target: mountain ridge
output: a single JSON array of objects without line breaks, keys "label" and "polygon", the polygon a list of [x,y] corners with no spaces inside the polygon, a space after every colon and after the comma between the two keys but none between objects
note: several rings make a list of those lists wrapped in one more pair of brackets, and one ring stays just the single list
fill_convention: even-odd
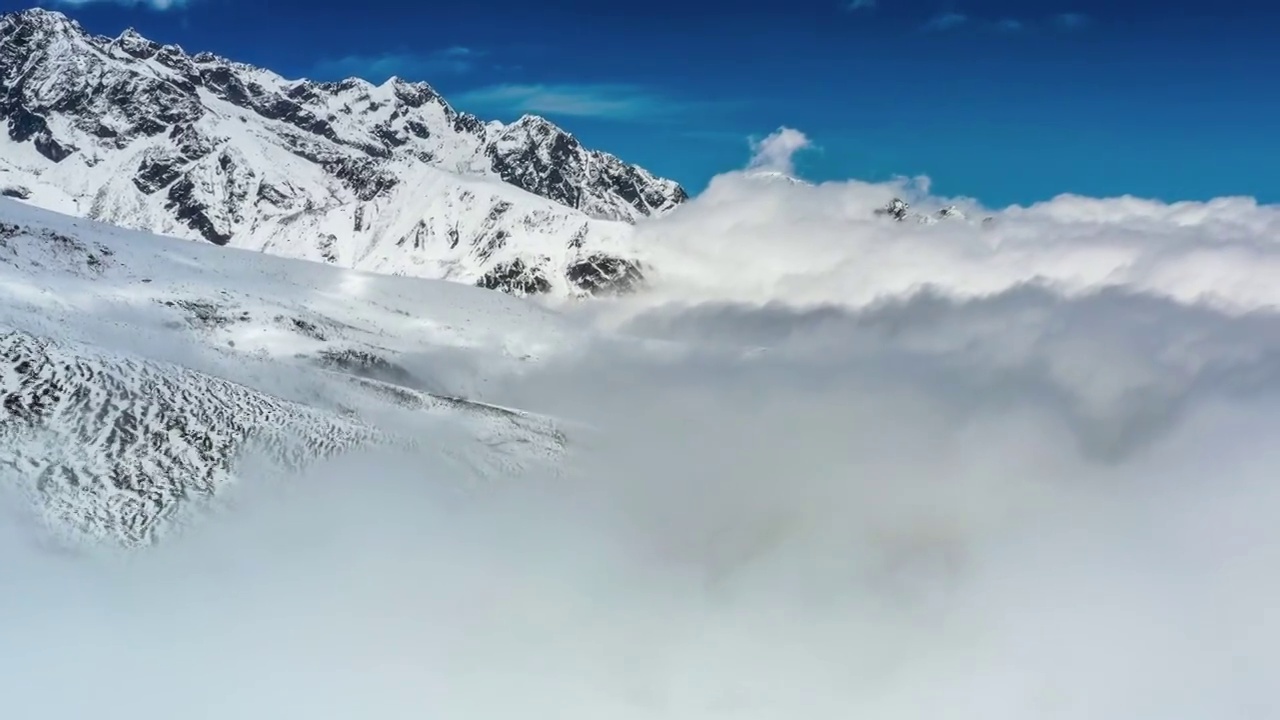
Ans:
[{"label": "mountain ridge", "polygon": [[631,223],[668,212],[689,198],[681,186],[604,152],[585,148],[575,137],[542,117],[526,115],[507,125],[455,110],[430,84],[391,78],[379,85],[355,78],[332,82],[288,80],[271,71],[204,52],[189,54],[179,46],[157,43],[130,28],[114,38],[92,35],[61,12],[38,9],[0,14],[0,118],[9,128],[0,138],[0,193],[43,207],[137,229],[385,273],[455,280],[520,294],[581,294],[626,290],[643,274],[628,250]]}]

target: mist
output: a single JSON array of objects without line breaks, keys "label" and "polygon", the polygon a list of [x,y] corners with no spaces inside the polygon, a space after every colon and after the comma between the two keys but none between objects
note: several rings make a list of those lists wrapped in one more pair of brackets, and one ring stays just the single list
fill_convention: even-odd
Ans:
[{"label": "mist", "polygon": [[[849,718],[993,720],[1275,717],[1280,711],[1271,683],[1280,675],[1280,484],[1280,447],[1270,440],[1280,419],[1280,323],[1269,282],[1277,211],[1239,199],[1182,207],[1132,199],[1062,198],[1038,207],[992,210],[966,204],[972,224],[905,225],[874,218],[871,211],[900,194],[921,208],[958,201],[929,196],[927,183],[773,183],[728,173],[686,208],[640,228],[657,270],[648,294],[558,308],[593,340],[520,371],[491,376],[486,398],[563,419],[571,448],[562,470],[482,482],[435,450],[345,456],[286,482],[244,469],[245,479],[204,520],[156,548],[131,553],[64,548],[45,540],[18,497],[4,496],[0,557],[8,590],[0,596],[0,698],[11,717],[186,718]],[[793,132],[759,144],[754,166],[790,170],[790,155],[808,144]],[[437,377],[467,377],[466,358],[453,357]]]}]

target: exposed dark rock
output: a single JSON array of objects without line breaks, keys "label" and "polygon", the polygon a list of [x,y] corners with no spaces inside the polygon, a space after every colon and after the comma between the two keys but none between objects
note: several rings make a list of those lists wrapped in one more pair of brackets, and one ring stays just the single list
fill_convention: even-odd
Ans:
[{"label": "exposed dark rock", "polygon": [[460,113],[454,116],[453,126],[454,132],[465,133],[475,135],[480,133],[484,127],[484,123],[478,118],[472,115],[465,113]]},{"label": "exposed dark rock", "polygon": [[487,149],[492,168],[503,180],[531,192],[593,215],[614,219],[616,209],[600,205],[599,198],[613,196],[628,204],[636,215],[646,215],[670,209],[689,198],[682,187],[668,181],[661,181],[641,169],[626,164],[610,154],[585,149],[573,136],[542,118],[526,115],[503,131]]},{"label": "exposed dark rock", "polygon": [[331,233],[321,236],[319,244],[322,259],[327,263],[336,264],[339,258],[336,249],[337,237]]},{"label": "exposed dark rock", "polygon": [[171,185],[167,194],[166,208],[174,212],[175,217],[197,232],[206,240],[217,245],[225,245],[231,240],[231,235],[220,231],[207,214],[208,208],[194,198],[195,185],[189,178],[184,178]]},{"label": "exposed dark rock", "polygon": [[258,201],[269,203],[278,207],[284,207],[289,199],[283,193],[273,186],[266,182],[259,184],[256,197]]},{"label": "exposed dark rock", "polygon": [[414,375],[399,365],[367,351],[356,349],[324,349],[317,354],[321,364],[364,378],[380,381],[411,388],[419,388],[422,384]]},{"label": "exposed dark rock", "polygon": [[600,254],[594,254],[572,264],[566,271],[566,277],[572,285],[582,291],[595,295],[620,294],[634,291],[644,280],[641,264],[636,261]]},{"label": "exposed dark rock", "polygon": [[172,162],[165,159],[154,158],[143,161],[133,179],[134,185],[145,194],[152,194],[174,182],[181,175],[181,171]]},{"label": "exposed dark rock", "polygon": [[328,338],[321,328],[316,323],[297,317],[293,317],[287,318],[283,316],[277,316],[275,319],[276,322],[306,337],[319,341],[326,341]]},{"label": "exposed dark rock", "polygon": [[902,221],[906,219],[908,210],[910,206],[903,200],[895,198],[886,206],[875,211],[877,215],[885,215],[890,217],[897,221]]},{"label": "exposed dark rock", "polygon": [[427,83],[408,83],[397,81],[394,85],[394,91],[397,100],[404,105],[414,108],[418,108],[440,97]]},{"label": "exposed dark rock", "polygon": [[189,324],[193,327],[201,329],[214,329],[227,326],[237,321],[247,319],[245,315],[237,316],[234,311],[203,300],[188,300],[181,299],[162,301],[163,305],[180,310],[184,313]]},{"label": "exposed dark rock", "polygon": [[136,32],[133,28],[129,28],[118,37],[113,44],[124,52],[137,59],[147,59],[155,55],[159,50],[161,45],[145,38]]},{"label": "exposed dark rock", "polygon": [[535,295],[550,292],[552,285],[541,269],[529,267],[519,258],[510,262],[498,264],[476,282],[476,286],[520,296]]}]

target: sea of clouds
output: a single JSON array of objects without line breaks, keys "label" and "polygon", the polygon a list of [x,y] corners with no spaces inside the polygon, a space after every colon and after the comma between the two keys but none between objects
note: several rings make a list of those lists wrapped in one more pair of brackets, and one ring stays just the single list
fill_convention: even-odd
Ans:
[{"label": "sea of clouds", "polygon": [[[1196,204],[1064,196],[1032,207],[984,208],[971,200],[931,197],[927,182],[803,184],[786,179],[808,139],[787,128],[759,143],[747,172],[727,173],[675,214],[638,227],[654,286],[639,296],[562,308],[596,339],[516,376],[494,377],[491,398],[573,421],[567,473],[478,485],[435,457],[377,454],[332,461],[296,484],[242,482],[227,510],[172,543],[126,557],[60,552],[46,545],[16,501],[0,523],[0,706],[10,718],[339,718],[1065,720],[1263,719],[1280,716],[1274,681],[1280,669],[1280,325],[1280,209],[1237,197]],[[955,203],[969,220],[899,224],[873,212],[897,196],[924,212]]]}]

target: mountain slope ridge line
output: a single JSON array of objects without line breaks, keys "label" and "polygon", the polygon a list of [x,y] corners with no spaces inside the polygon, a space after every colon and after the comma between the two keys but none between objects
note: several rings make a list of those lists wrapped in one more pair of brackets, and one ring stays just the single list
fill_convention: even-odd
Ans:
[{"label": "mountain slope ridge line", "polygon": [[513,123],[487,122],[454,108],[427,83],[392,78],[378,86],[358,78],[334,82],[286,79],[271,71],[204,52],[188,54],[179,46],[159,44],[130,29],[115,38],[92,35],[60,12],[38,9],[0,14],[0,118],[8,127],[0,136],[0,193],[43,208],[135,229],[388,274],[452,280],[517,294],[581,295],[625,291],[644,278],[631,247],[633,222],[667,213],[689,199],[682,186],[601,151],[587,149],[569,133],[540,117],[526,114]]}]

